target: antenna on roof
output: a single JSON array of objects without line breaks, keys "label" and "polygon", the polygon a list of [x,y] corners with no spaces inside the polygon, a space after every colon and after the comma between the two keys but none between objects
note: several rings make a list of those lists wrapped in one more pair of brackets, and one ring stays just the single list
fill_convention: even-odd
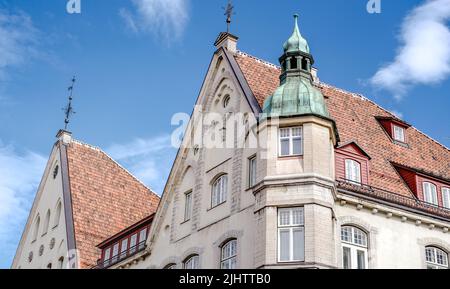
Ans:
[{"label": "antenna on roof", "polygon": [[226,8],[224,8],[225,12],[225,14],[223,14],[227,16],[226,22],[227,24],[227,33],[231,32],[230,31],[230,27],[232,14],[233,15],[235,15],[234,10],[233,12],[234,7],[231,0],[228,0],[228,3]]},{"label": "antenna on roof", "polygon": [[71,86],[68,87],[68,91],[70,92],[67,106],[64,108],[63,108],[65,115],[65,128],[63,129],[67,130],[68,125],[70,121],[70,117],[74,114],[77,113],[73,110],[72,103],[73,97],[73,93],[74,85],[76,81],[75,76],[74,76],[71,81]]}]

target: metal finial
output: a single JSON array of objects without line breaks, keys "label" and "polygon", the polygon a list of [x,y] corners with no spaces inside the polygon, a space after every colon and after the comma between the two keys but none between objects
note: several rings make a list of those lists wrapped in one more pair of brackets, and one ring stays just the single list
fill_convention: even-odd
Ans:
[{"label": "metal finial", "polygon": [[227,16],[226,22],[227,24],[227,33],[231,32],[230,31],[231,18],[234,13],[233,11],[234,7],[231,0],[228,0],[228,3],[226,8],[224,8],[225,10],[225,14],[223,14]]},{"label": "metal finial", "polygon": [[73,93],[74,85],[76,81],[75,77],[73,77],[71,81],[71,86],[68,87],[68,91],[70,91],[68,102],[67,106],[63,109],[65,114],[65,122],[64,120],[65,126],[65,130],[67,130],[68,125],[70,121],[70,117],[74,114],[75,114],[75,111],[73,111],[72,102],[73,97]]}]

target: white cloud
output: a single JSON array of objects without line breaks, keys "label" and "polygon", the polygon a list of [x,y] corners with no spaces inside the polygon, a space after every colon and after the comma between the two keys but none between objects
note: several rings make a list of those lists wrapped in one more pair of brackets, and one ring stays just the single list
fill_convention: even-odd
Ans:
[{"label": "white cloud", "polygon": [[402,119],[403,117],[403,113],[399,111],[395,110],[393,110],[389,111],[397,117],[397,118]]},{"label": "white cloud", "polygon": [[7,70],[13,67],[18,67],[24,64],[27,58],[36,54],[34,47],[37,41],[37,31],[34,27],[31,19],[29,16],[22,12],[15,14],[10,13],[4,10],[0,10],[0,81],[7,79]]},{"label": "white cloud", "polygon": [[123,18],[128,27],[135,32],[148,32],[153,34],[158,37],[162,37],[165,41],[170,43],[179,39],[182,35],[189,19],[189,5],[188,0],[132,0],[132,3],[135,9],[134,13],[124,8],[119,11],[119,15]]},{"label": "white cloud", "polygon": [[5,146],[0,142],[0,242],[2,248],[0,251],[0,267],[9,267],[16,249],[35,194],[45,167],[46,159],[39,154],[29,151],[22,153],[17,152],[13,145]]},{"label": "white cloud", "polygon": [[114,144],[105,150],[111,157],[120,163],[125,167],[144,183],[154,190],[156,193],[161,194],[165,185],[166,180],[171,168],[172,163],[177,149],[171,145],[171,139],[170,135],[166,135],[148,139],[136,139],[128,143],[122,144]]},{"label": "white cloud", "polygon": [[400,37],[401,41],[401,46],[393,62],[383,67],[372,77],[371,82],[375,87],[385,89],[393,93],[398,100],[406,93],[411,86],[419,84],[436,84],[446,79],[450,73],[450,31],[447,24],[450,19],[450,0],[428,0],[422,5],[415,8],[403,21]]}]

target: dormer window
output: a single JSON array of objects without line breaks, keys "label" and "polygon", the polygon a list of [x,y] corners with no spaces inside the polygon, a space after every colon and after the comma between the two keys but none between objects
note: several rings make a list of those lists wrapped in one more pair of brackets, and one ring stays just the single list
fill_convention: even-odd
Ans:
[{"label": "dormer window", "polygon": [[393,139],[400,142],[405,143],[405,132],[404,128],[397,125],[393,125]]},{"label": "dormer window", "polygon": [[443,187],[442,190],[442,194],[443,206],[448,209],[450,209],[450,188],[446,187]]}]

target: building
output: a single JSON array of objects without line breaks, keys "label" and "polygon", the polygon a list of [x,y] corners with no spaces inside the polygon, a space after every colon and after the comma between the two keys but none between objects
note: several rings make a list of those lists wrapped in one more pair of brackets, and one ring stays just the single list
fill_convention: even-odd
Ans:
[{"label": "building", "polygon": [[300,33],[296,15],[293,35],[284,44],[279,67],[237,50],[238,37],[228,33],[221,33],[215,43],[216,47],[181,147],[175,160],[150,231],[146,250],[150,256],[144,260],[137,258],[127,267],[136,268],[448,268],[450,246],[450,150],[363,96],[345,91],[324,83],[318,79],[309,45]]},{"label": "building", "polygon": [[[156,211],[160,198],[100,149],[73,139],[71,133],[62,130],[57,135],[58,139],[53,147],[30,213],[13,261],[12,268],[16,269],[37,268],[90,268],[97,265],[97,260],[101,250],[96,247],[101,241],[119,232]],[[129,248],[120,248],[125,250]]]}]

